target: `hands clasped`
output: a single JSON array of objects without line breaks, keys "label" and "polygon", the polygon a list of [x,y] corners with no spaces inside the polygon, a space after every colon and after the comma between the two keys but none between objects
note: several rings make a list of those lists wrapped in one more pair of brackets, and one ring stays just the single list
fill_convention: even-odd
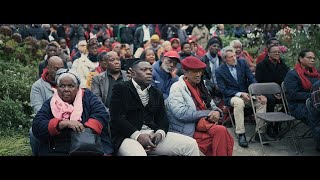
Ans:
[{"label": "hands clasped", "polygon": [[151,150],[155,150],[155,149],[162,139],[162,135],[159,133],[153,133],[155,134],[150,135],[152,134],[140,134],[137,140],[147,151]]}]

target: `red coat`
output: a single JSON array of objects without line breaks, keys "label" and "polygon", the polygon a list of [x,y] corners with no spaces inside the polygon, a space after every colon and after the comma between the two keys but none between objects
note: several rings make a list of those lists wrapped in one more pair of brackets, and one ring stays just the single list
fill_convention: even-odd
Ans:
[{"label": "red coat", "polygon": [[261,53],[258,57],[256,61],[256,65],[262,61],[263,61],[268,52],[268,49],[266,48],[265,47],[264,52]]}]

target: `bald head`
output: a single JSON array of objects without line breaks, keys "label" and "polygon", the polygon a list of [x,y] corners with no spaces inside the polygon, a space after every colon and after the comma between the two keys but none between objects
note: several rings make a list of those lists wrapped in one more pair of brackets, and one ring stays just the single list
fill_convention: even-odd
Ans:
[{"label": "bald head", "polygon": [[60,57],[56,56],[53,56],[48,59],[48,66],[47,64],[48,72],[48,78],[51,82],[55,82],[54,81],[56,74],[56,73],[59,69],[64,68],[64,62]]},{"label": "bald head", "polygon": [[63,60],[58,56],[53,56],[49,58],[48,61],[48,66],[53,63],[62,62],[63,64]]},{"label": "bald head", "polygon": [[106,66],[105,67],[110,73],[115,74],[120,73],[121,69],[121,65],[120,58],[116,52],[112,51],[109,52],[103,56],[103,61],[104,61]]}]

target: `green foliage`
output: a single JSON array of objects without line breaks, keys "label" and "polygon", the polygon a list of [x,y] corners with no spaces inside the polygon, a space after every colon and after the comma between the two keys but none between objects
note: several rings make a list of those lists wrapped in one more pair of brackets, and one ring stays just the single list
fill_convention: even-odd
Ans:
[{"label": "green foliage", "polygon": [[[287,28],[283,30],[282,30],[277,33],[277,37],[284,46],[288,47],[288,49],[287,53],[283,54],[283,58],[285,59],[288,66],[292,67],[296,64],[300,51],[304,49],[309,49],[313,52],[315,53],[316,57],[319,57],[320,53],[320,31],[317,29],[311,29],[309,33],[302,31],[301,32],[291,28]],[[319,60],[317,60],[317,63],[316,67],[319,67]]]},{"label": "green foliage", "polygon": [[18,129],[21,128],[28,128],[31,126],[31,122],[32,120],[30,116],[28,117],[26,113],[24,111],[24,106],[28,106],[28,102],[24,102],[17,100],[13,100],[7,96],[3,98],[5,99],[0,99],[0,119],[1,119],[0,123],[0,127],[1,129],[14,128]]},{"label": "green foliage", "polygon": [[[18,130],[21,129],[29,129],[31,125],[31,121],[32,109],[30,105],[30,92],[32,84],[37,80],[38,60],[32,58],[34,57],[27,49],[27,45],[19,44],[5,36],[1,38],[2,43],[0,43],[0,132],[9,128]],[[26,58],[24,59],[18,59],[18,53],[23,53]]]},{"label": "green foliage", "polygon": [[257,46],[253,46],[255,47],[245,47],[244,50],[248,51],[248,52],[251,56],[254,60],[255,59],[259,56],[259,52],[260,48]]},{"label": "green foliage", "polygon": [[31,156],[32,154],[29,138],[25,133],[21,133],[16,131],[14,133],[12,132],[8,134],[6,130],[6,134],[0,136],[0,156]]}]

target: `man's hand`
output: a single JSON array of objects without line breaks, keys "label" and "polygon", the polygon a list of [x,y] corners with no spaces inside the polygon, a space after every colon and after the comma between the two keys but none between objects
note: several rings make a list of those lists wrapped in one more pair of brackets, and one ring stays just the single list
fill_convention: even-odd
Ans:
[{"label": "man's hand", "polygon": [[216,124],[216,122],[217,124],[220,117],[220,112],[218,111],[211,111],[208,116],[208,120],[207,118],[208,121]]},{"label": "man's hand", "polygon": [[127,72],[127,76],[130,80],[132,77],[132,68],[130,67]]},{"label": "man's hand", "polygon": [[246,102],[250,101],[250,95],[247,93],[243,92],[243,94],[242,92],[240,97]]},{"label": "man's hand", "polygon": [[162,139],[162,134],[160,133],[156,133],[152,135],[151,138],[152,141],[155,146],[157,146],[160,142]]},{"label": "man's hand", "polygon": [[176,67],[171,73],[171,75],[173,78],[177,76],[178,69]]},{"label": "man's hand", "polygon": [[149,134],[140,134],[138,137],[137,141],[147,150],[149,150],[153,148],[156,148],[156,145],[153,144],[151,140],[151,135]]},{"label": "man's hand", "polygon": [[257,96],[257,98],[258,102],[259,102],[263,105],[265,105],[267,102],[267,98],[265,96],[261,95],[262,96]]}]

